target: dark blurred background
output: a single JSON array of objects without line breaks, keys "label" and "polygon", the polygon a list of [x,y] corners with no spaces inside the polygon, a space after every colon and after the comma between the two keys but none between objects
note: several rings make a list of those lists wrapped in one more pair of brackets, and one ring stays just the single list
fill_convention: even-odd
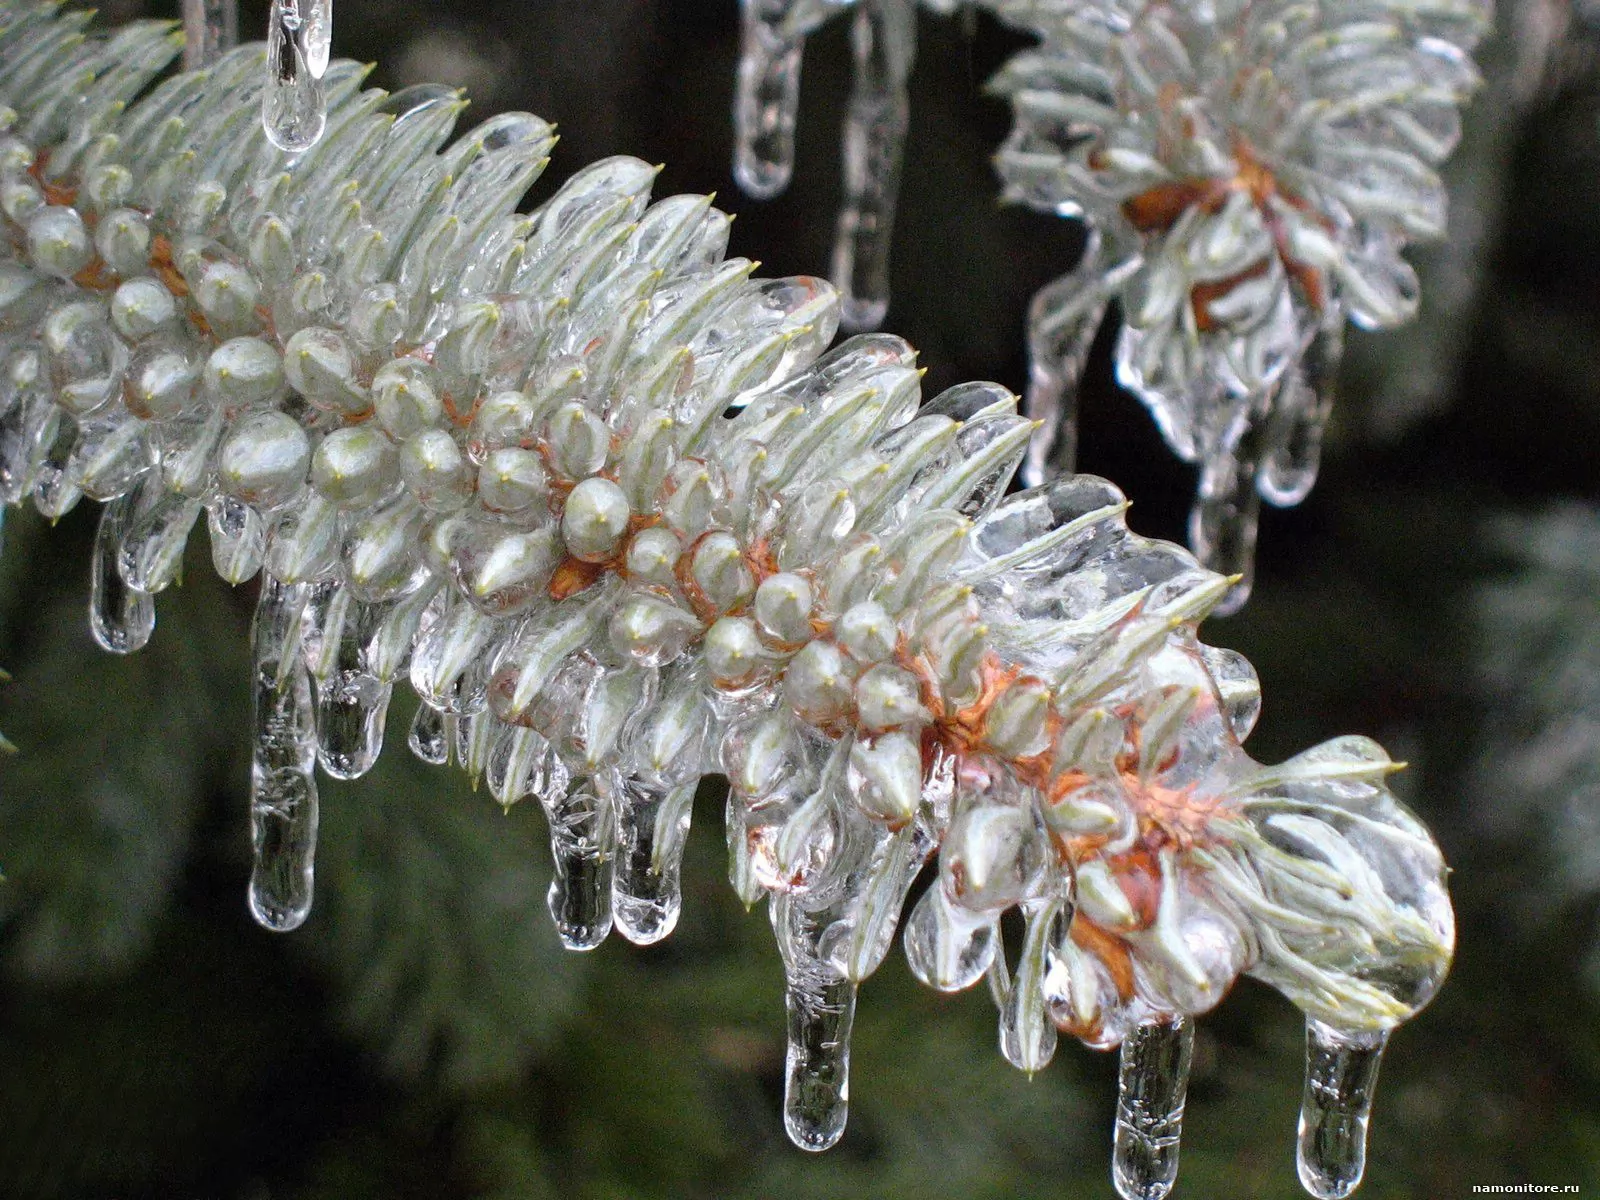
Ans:
[{"label": "dark blurred background", "polygon": [[[1001,1060],[986,996],[939,997],[915,985],[897,953],[862,990],[849,1129],[838,1149],[816,1158],[789,1147],[781,1127],[782,976],[764,913],[744,914],[724,881],[720,796],[708,787],[696,803],[682,924],[667,944],[639,950],[614,938],[586,957],[562,952],[545,915],[546,849],[536,805],[503,814],[457,774],[418,765],[399,744],[410,713],[397,703],[390,746],[375,774],[354,787],[325,782],[316,910],[303,931],[272,936],[246,917],[246,634],[255,588],[219,584],[196,537],[184,586],[162,596],[153,644],[127,661],[97,652],[84,621],[94,506],[82,505],[51,531],[33,512],[8,514],[0,573],[0,727],[21,749],[0,772],[0,1197],[316,1200],[325,1197],[1106,1197],[1115,1058],[1068,1045],[1031,1081]],[[1461,946],[1455,972],[1432,1007],[1393,1039],[1377,1104],[1366,1193],[1372,1199],[1466,1197],[1474,1184],[1600,1184],[1600,305],[1600,81],[1585,9],[1559,0],[1502,0],[1499,33],[1482,51],[1488,81],[1454,165],[1451,243],[1423,252],[1424,316],[1403,333],[1354,336],[1321,483],[1306,505],[1265,515],[1257,593],[1242,616],[1207,626],[1208,640],[1243,650],[1259,668],[1267,701],[1252,752],[1270,761],[1339,732],[1372,734],[1410,764],[1397,786],[1436,831],[1452,861]],[[737,6],[708,0],[338,0],[335,51],[376,63],[385,87],[434,78],[471,87],[476,117],[520,106],[560,123],[562,144],[534,199],[590,159],[621,151],[667,164],[656,193],[715,190],[738,215],[733,246],[773,275],[827,271],[848,56],[846,22],[834,21],[808,47],[796,183],[766,205],[743,200],[728,178]],[[923,18],[888,326],[920,347],[932,392],[969,377],[1023,385],[1022,318],[1031,291],[1071,265],[1080,241],[1071,224],[999,205],[988,161],[1009,120],[981,83],[1022,42],[987,17]],[[1178,1196],[1297,1196],[1292,1145],[1301,1077],[1301,1018],[1268,989],[1246,982],[1200,1027]],[[1170,458],[1137,402],[1114,389],[1104,337],[1084,397],[1083,465],[1126,489],[1140,533],[1181,538],[1193,473]],[[176,5],[111,0],[104,18],[171,13]],[[264,28],[264,6],[245,4],[245,29]]]}]

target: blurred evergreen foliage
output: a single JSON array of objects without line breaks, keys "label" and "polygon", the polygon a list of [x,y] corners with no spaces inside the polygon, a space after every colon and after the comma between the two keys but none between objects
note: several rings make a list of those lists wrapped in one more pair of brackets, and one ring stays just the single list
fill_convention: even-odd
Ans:
[{"label": "blurred evergreen foliage", "polygon": [[[781,1133],[782,975],[763,913],[744,914],[725,884],[716,789],[697,798],[681,927],[665,945],[566,955],[548,926],[543,817],[528,803],[505,814],[457,773],[421,767],[400,746],[408,712],[398,705],[380,769],[356,786],[326,784],[316,910],[306,930],[283,938],[258,931],[246,917],[246,630],[254,590],[217,584],[198,538],[185,585],[161,597],[155,641],[126,661],[96,651],[84,621],[92,505],[49,530],[31,513],[8,516],[0,568],[0,725],[21,750],[0,769],[0,1197],[100,1200],[595,1197],[1105,1198],[1115,1059],[1064,1044],[1050,1069],[1027,1081],[1001,1061],[986,997],[929,995],[894,955],[862,991],[849,1134],[822,1158],[792,1150]],[[1365,1194],[1373,1200],[1466,1196],[1474,1183],[1600,1184],[1600,1008],[1584,956],[1596,942],[1600,677],[1600,96],[1591,34],[1561,0],[1502,0],[1505,36],[1486,51],[1490,82],[1455,168],[1457,238],[1427,255],[1424,319],[1404,334],[1358,338],[1322,483],[1303,509],[1267,515],[1258,590],[1246,613],[1209,633],[1253,658],[1267,699],[1254,753],[1269,761],[1336,732],[1371,733],[1412,764],[1399,782],[1452,858],[1462,945],[1456,973],[1431,1009],[1397,1036],[1384,1069]],[[720,189],[740,215],[734,245],[776,274],[826,270],[848,52],[839,22],[816,37],[808,57],[797,183],[786,198],[756,206],[728,192],[728,112],[737,30],[733,0],[339,1],[337,49],[379,63],[376,82],[476,81],[487,110],[522,106],[562,124],[553,181],[599,155],[625,151],[668,163],[660,191]],[[1025,299],[1077,253],[1072,226],[997,205],[987,161],[1008,120],[980,83],[1019,42],[991,23],[924,20],[890,324],[922,349],[930,388],[989,376],[1020,387]],[[1291,1197],[1300,1065],[1299,1014],[1249,983],[1202,1023],[1178,1195]],[[1191,482],[1131,400],[1114,390],[1102,352],[1085,398],[1084,465],[1126,488],[1141,532],[1179,537]],[[113,20],[174,7],[114,0]]]}]

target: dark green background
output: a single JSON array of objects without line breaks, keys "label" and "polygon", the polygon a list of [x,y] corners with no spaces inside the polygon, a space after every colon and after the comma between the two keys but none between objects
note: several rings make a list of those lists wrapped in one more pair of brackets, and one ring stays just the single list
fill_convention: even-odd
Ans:
[{"label": "dark green background", "polygon": [[[849,1130],[838,1149],[815,1158],[788,1147],[781,1130],[782,976],[764,913],[744,914],[723,880],[719,797],[708,787],[696,806],[682,923],[668,944],[640,950],[615,939],[581,958],[561,951],[545,917],[543,821],[527,803],[507,817],[454,773],[420,766],[395,742],[373,775],[354,787],[326,783],[316,912],[300,933],[267,935],[246,917],[246,626],[255,588],[218,584],[197,537],[184,586],[162,596],[153,644],[127,661],[97,652],[85,625],[91,505],[49,529],[33,513],[8,515],[0,567],[0,727],[21,747],[0,778],[0,1196],[281,1200],[345,1197],[1106,1197],[1115,1059],[1064,1044],[1051,1068],[1029,1081],[1001,1060],[986,996],[939,997],[915,986],[897,953],[862,990]],[[1322,483],[1303,508],[1266,514],[1257,594],[1245,613],[1206,630],[1257,663],[1267,700],[1253,752],[1270,761],[1340,732],[1373,734],[1413,765],[1397,785],[1437,832],[1452,862],[1461,944],[1457,969],[1434,1005],[1393,1039],[1377,1108],[1366,1197],[1450,1198],[1494,1182],[1600,1185],[1600,1038],[1593,953],[1600,868],[1600,736],[1542,773],[1542,735],[1600,697],[1600,97],[1589,36],[1578,26],[1541,71],[1527,31],[1564,5],[1524,0],[1522,41],[1487,48],[1490,82],[1455,170],[1455,242],[1429,254],[1424,319],[1404,334],[1354,338]],[[814,38],[808,55],[796,186],[776,203],[745,202],[728,179],[736,6],[687,0],[508,0],[498,3],[338,0],[336,51],[380,63],[375,80],[390,85],[427,74],[478,85],[477,115],[520,106],[559,122],[564,140],[537,197],[583,162],[620,151],[667,163],[658,192],[716,190],[738,214],[733,247],[776,275],[827,270],[848,49],[843,21]],[[1008,121],[979,85],[1020,41],[988,20],[923,19],[889,325],[921,348],[931,391],[971,377],[1023,384],[1021,320],[1030,291],[1071,265],[1078,239],[1069,224],[998,205],[988,160]],[[1301,1069],[1299,1016],[1275,994],[1247,982],[1200,1026],[1179,1197],[1294,1196],[1293,1139]],[[1083,465],[1127,490],[1139,532],[1180,537],[1193,474],[1169,457],[1137,403],[1114,389],[1103,337],[1085,395]],[[113,18],[174,6],[108,3]]]}]

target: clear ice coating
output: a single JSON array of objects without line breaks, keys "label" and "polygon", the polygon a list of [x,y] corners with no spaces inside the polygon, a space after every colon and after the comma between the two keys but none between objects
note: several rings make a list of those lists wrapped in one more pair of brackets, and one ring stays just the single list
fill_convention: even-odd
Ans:
[{"label": "clear ice coating", "polygon": [[237,43],[238,25],[237,0],[182,0],[182,15],[185,40],[183,63],[185,69],[194,69],[210,65]]},{"label": "clear ice coating", "polygon": [[1387,1033],[1344,1034],[1314,1019],[1307,1021],[1306,1076],[1298,1129],[1297,1162],[1298,1177],[1306,1190],[1320,1200],[1338,1200],[1351,1194],[1361,1182],[1365,1166],[1367,1129],[1383,1050],[1387,1039]]},{"label": "clear ice coating", "polygon": [[280,932],[297,929],[310,913],[318,819],[318,795],[314,772],[317,750],[310,675],[300,653],[309,584],[283,584],[268,577],[264,579],[253,625],[254,719],[250,796],[251,836],[253,863],[248,895],[251,913],[264,928]]},{"label": "clear ice coating", "polygon": [[[1460,138],[1459,110],[1480,83],[1470,52],[1489,25],[1490,0],[1383,0],[1352,6],[1335,0],[1148,4],[1141,0],[978,0],[1001,20],[1039,39],[1004,65],[989,86],[1013,105],[1014,128],[995,159],[1006,199],[1085,222],[1090,247],[1076,268],[1036,294],[1027,317],[1030,375],[1025,412],[1043,422],[1023,476],[1032,485],[1075,468],[1077,387],[1086,357],[1112,299],[1118,302],[1117,378],[1147,405],[1172,451],[1201,470],[1191,545],[1205,565],[1240,579],[1222,610],[1237,608],[1248,595],[1260,497],[1277,506],[1299,503],[1314,482],[1345,320],[1370,330],[1411,320],[1419,301],[1417,278],[1401,254],[1409,243],[1444,236],[1446,197],[1437,169]],[[914,50],[914,0],[772,0],[747,4],[737,119],[741,147],[753,146],[749,80],[773,80],[770,127],[783,129],[781,171],[735,170],[741,186],[760,198],[788,183],[802,36],[836,9],[855,6],[855,83],[843,140],[845,191],[833,264],[847,328],[873,328],[887,304],[887,247],[906,124],[904,83]],[[954,3],[923,0],[934,11],[950,12]]]},{"label": "clear ice coating", "polygon": [[[1062,1033],[1102,1049],[1127,1044],[1129,1099],[1118,1170],[1147,1189],[1171,1183],[1172,1041],[1247,972],[1281,991],[1344,1048],[1365,1048],[1426,1005],[1450,966],[1454,928],[1439,847],[1384,783],[1394,765],[1372,741],[1341,737],[1271,766],[1243,750],[1261,699],[1249,662],[1198,637],[1231,585],[1184,550],[1130,532],[1122,493],[1095,476],[1063,475],[1008,495],[1034,429],[1005,387],[974,382],[923,401],[915,351],[888,334],[834,341],[845,298],[818,278],[764,279],[726,251],[730,220],[701,195],[651,199],[657,169],[626,156],[590,164],[520,212],[554,142],[546,122],[505,113],[452,141],[462,99],[446,88],[361,91],[362,69],[335,61],[323,73],[331,133],[311,153],[285,153],[260,138],[261,48],[243,47],[157,84],[179,44],[161,21],[98,33],[46,0],[0,1],[0,503],[64,507],[83,496],[106,505],[90,573],[96,636],[133,647],[204,511],[213,565],[224,578],[261,589],[254,634],[250,907],[268,928],[293,929],[311,909],[318,762],[331,776],[358,777],[377,756],[397,683],[422,701],[406,740],[429,763],[455,763],[515,820],[546,819],[554,865],[549,911],[569,947],[666,937],[681,911],[680,861],[694,792],[705,776],[724,775],[730,878],[743,902],[767,901],[788,995],[787,1127],[800,1145],[829,1146],[847,1125],[849,1037],[859,990],[891,951],[917,873],[937,871],[906,920],[903,948],[915,976],[950,992],[989,981],[1003,1056],[1025,1072],[1045,1069]],[[1308,486],[1338,322],[1308,338],[1263,440],[1238,443],[1284,496]],[[1342,1179],[1354,1100],[1313,1113],[1318,1169]],[[1104,299],[1050,333],[1067,358]],[[998,931],[1014,909],[1026,931],[1009,963]],[[857,10],[875,39],[888,9]]]},{"label": "clear ice coating", "polygon": [[282,150],[292,153],[304,152],[322,137],[327,118],[324,77],[330,60],[332,29],[332,0],[270,0],[265,84],[262,99],[262,125],[267,137]]},{"label": "clear ice coating", "polygon": [[841,294],[840,323],[846,330],[872,330],[881,324],[888,310],[890,246],[909,115],[908,80],[915,53],[916,0],[744,0],[742,37],[735,105],[735,180],[748,195],[765,200],[785,190],[792,176],[802,54],[806,35],[835,11],[855,4],[852,34],[853,82],[842,138],[842,197],[832,257],[832,277]]},{"label": "clear ice coating", "polygon": [[142,649],[149,641],[155,626],[154,598],[148,593],[133,589],[123,581],[117,566],[122,542],[134,504],[131,494],[109,502],[102,510],[97,529],[91,572],[90,616],[92,633],[97,644],[112,653],[126,654]]},{"label": "clear ice coating", "polygon": [[770,198],[779,194],[789,185],[794,165],[794,138],[799,102],[801,61],[806,30],[798,18],[802,9],[823,6],[792,0],[742,0],[742,34],[735,103],[735,153],[733,172],[740,187],[753,197]]},{"label": "clear ice coating", "polygon": [[1112,1167],[1113,1181],[1121,1200],[1164,1200],[1177,1180],[1181,1132],[1195,1035],[1191,1020],[1180,1018],[1175,1020],[1139,1024],[1121,1045],[1118,1100],[1115,1122]]}]

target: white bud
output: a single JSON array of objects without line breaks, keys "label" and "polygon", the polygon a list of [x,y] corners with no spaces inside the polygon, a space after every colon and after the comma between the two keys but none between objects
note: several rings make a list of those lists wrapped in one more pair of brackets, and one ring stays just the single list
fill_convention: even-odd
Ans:
[{"label": "white bud", "polygon": [[883,607],[874,601],[864,601],[848,608],[838,619],[833,632],[835,639],[859,663],[865,665],[886,661],[894,652],[897,638],[896,622]]},{"label": "white bud", "polygon": [[668,529],[653,527],[640,530],[630,541],[625,560],[625,567],[630,578],[661,586],[669,586],[675,584],[675,569],[681,553],[681,544],[677,536]]},{"label": "white bud", "polygon": [[786,700],[799,715],[814,724],[821,725],[837,719],[844,714],[851,700],[854,681],[847,660],[832,643],[818,640],[809,643],[790,660],[784,672],[784,691]]},{"label": "white bud", "polygon": [[480,503],[488,510],[506,513],[520,513],[546,501],[549,494],[549,480],[540,455],[534,451],[515,448],[496,450],[486,458],[478,473],[478,495]]},{"label": "white bud", "polygon": [[719,489],[708,464],[690,460],[678,463],[669,474],[662,488],[664,496],[660,511],[667,524],[687,540],[692,540],[704,532],[710,523],[719,498]]},{"label": "white bud", "polygon": [[1041,680],[1031,678],[1017,681],[1003,691],[988,712],[985,728],[985,739],[996,752],[1013,759],[1027,758],[1042,753],[1049,745],[1048,719],[1052,697],[1051,689]]},{"label": "white bud", "polygon": [[920,725],[927,720],[928,714],[921,702],[920,682],[915,675],[897,666],[883,664],[870,668],[856,684],[856,700],[859,724],[868,731],[887,730],[914,723]]},{"label": "white bud", "polygon": [[269,400],[277,396],[285,381],[282,358],[276,348],[259,337],[240,337],[225,342],[209,355],[204,370],[204,380],[207,390],[226,406],[237,407]]},{"label": "white bud", "polygon": [[357,378],[351,349],[341,333],[334,329],[312,326],[300,330],[291,336],[284,349],[283,368],[290,385],[315,406],[343,413],[357,413],[368,407],[368,398]]},{"label": "white bud", "polygon": [[546,436],[550,449],[553,469],[565,480],[580,480],[596,473],[605,465],[609,451],[610,434],[604,423],[580,402],[570,402],[561,406],[548,422]]},{"label": "white bud", "polygon": [[44,273],[63,279],[70,279],[85,268],[94,258],[95,250],[86,226],[75,209],[63,206],[50,206],[37,211],[27,219],[28,250],[33,264]]},{"label": "white bud", "polygon": [[437,373],[431,365],[418,358],[401,357],[384,364],[374,375],[371,390],[377,420],[388,433],[397,440],[403,441],[426,429],[439,425],[443,417],[443,407],[437,387]]},{"label": "white bud", "polygon": [[609,634],[614,648],[648,665],[658,666],[678,657],[702,627],[692,615],[661,597],[645,594],[632,597],[619,607],[610,621]]},{"label": "white bud", "polygon": [[445,429],[433,428],[424,430],[403,444],[399,453],[399,470],[406,487],[421,505],[434,512],[452,512],[462,507],[471,497],[472,480],[469,465],[455,439]]},{"label": "white bud", "polygon": [[135,415],[147,420],[161,420],[174,416],[190,407],[194,401],[200,372],[197,366],[181,351],[165,347],[152,347],[135,355],[129,366],[123,385],[124,405]]},{"label": "white bud", "polygon": [[856,803],[868,816],[886,823],[892,828],[901,828],[915,818],[921,800],[923,764],[919,737],[905,732],[889,732],[870,740],[858,740],[850,751],[847,780]]},{"label": "white bud", "polygon": [[113,326],[127,339],[136,341],[173,323],[179,314],[176,300],[167,288],[153,278],[143,277],[126,281],[118,287],[112,297],[110,309]]},{"label": "white bud", "polygon": [[757,678],[766,663],[766,653],[753,623],[746,617],[722,617],[712,624],[706,634],[702,648],[712,681],[719,687],[732,690],[747,687]]},{"label": "white bud", "polygon": [[131,276],[144,272],[149,266],[151,236],[148,219],[143,213],[130,209],[117,209],[103,217],[96,228],[95,243],[100,256],[112,271],[123,276]]},{"label": "white bud", "polygon": [[227,261],[212,261],[205,266],[194,286],[192,299],[220,335],[254,329],[259,323],[255,310],[261,299],[260,290],[253,276],[243,267]]},{"label": "white bud", "polygon": [[397,474],[397,462],[393,445],[383,433],[367,425],[337,430],[324,438],[312,458],[310,482],[323,496],[344,508],[360,508],[374,503],[392,488]]},{"label": "white bud", "polygon": [[715,612],[726,612],[748,601],[754,590],[754,577],[744,557],[742,548],[732,534],[717,530],[701,538],[694,547],[690,563],[690,578],[709,607]]},{"label": "white bud", "polygon": [[1079,912],[1102,927],[1113,932],[1129,932],[1141,927],[1143,923],[1130,900],[1103,859],[1091,859],[1079,865],[1075,877],[1075,894]]},{"label": "white bud", "polygon": [[568,495],[562,516],[561,533],[570,554],[583,561],[600,563],[615,553],[628,526],[631,514],[627,498],[619,484],[594,475],[578,483]]},{"label": "white bud", "polygon": [[811,584],[805,577],[791,573],[778,573],[770,576],[761,582],[755,594],[754,611],[762,632],[779,644],[794,645],[809,641],[813,634],[810,619],[814,599]]},{"label": "white bud", "polygon": [[310,458],[309,438],[299,424],[283,413],[272,411],[249,414],[235,428],[221,446],[218,464],[219,482],[230,495],[260,508],[270,508],[292,497],[302,486]]},{"label": "white bud", "polygon": [[261,278],[274,285],[281,285],[293,276],[297,261],[293,235],[287,224],[278,215],[269,213],[259,218],[251,229],[248,238],[248,262]]},{"label": "white bud", "polygon": [[941,882],[947,897],[954,903],[976,912],[1000,912],[1027,897],[1044,866],[1044,843],[1029,809],[1000,804],[974,804],[957,815],[945,837],[940,856]]},{"label": "white bud", "polygon": [[643,418],[628,438],[619,463],[618,478],[631,506],[641,512],[652,511],[660,489],[673,460],[676,449],[676,428],[672,419],[664,414],[655,413]]}]

